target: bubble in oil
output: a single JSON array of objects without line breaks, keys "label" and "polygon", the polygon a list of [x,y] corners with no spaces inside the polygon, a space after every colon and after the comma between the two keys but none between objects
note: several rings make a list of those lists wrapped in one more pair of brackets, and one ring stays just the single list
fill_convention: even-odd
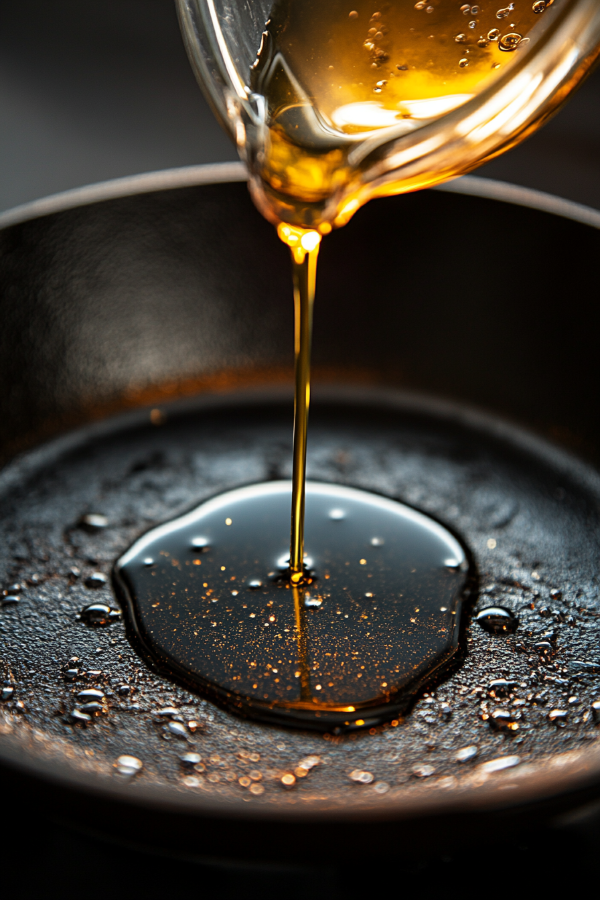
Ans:
[{"label": "bubble in oil", "polygon": [[509,52],[516,50],[523,39],[522,35],[518,33],[509,33],[500,38],[498,45],[501,51]]}]

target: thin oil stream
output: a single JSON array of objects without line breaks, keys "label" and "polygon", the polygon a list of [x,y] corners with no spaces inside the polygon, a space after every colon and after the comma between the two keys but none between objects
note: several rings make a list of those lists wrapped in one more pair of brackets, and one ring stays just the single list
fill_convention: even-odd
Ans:
[{"label": "thin oil stream", "polygon": [[295,379],[292,502],[290,550],[290,570],[292,583],[299,583],[303,577],[306,459],[309,409],[310,403],[310,376],[313,312],[316,282],[316,268],[321,237],[318,232],[301,230],[282,224],[278,230],[279,235],[290,248],[292,259],[295,317]]},{"label": "thin oil stream", "polygon": [[[318,203],[332,194],[351,174],[350,150],[354,138],[404,122],[409,129],[422,120],[462,105],[498,75],[517,49],[526,47],[536,23],[555,0],[517,0],[505,6],[459,4],[442,0],[432,4],[402,0],[373,9],[372,0],[357,0],[349,10],[346,0],[276,0],[250,77],[255,91],[263,97],[267,112],[268,138],[263,137],[261,177],[267,192],[258,207],[277,224],[278,236],[291,248],[295,311],[295,399],[290,574],[295,583],[302,579],[304,543],[304,492],[310,387],[310,358],[317,258],[321,234],[331,232],[331,224],[318,214]],[[287,224],[291,219],[304,221],[312,215],[316,228],[303,228]],[[387,194],[395,193],[400,186],[388,185]]]}]

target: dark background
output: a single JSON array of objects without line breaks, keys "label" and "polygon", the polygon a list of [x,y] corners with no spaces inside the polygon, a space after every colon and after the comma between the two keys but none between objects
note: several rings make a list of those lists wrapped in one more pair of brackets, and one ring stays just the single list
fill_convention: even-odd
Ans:
[{"label": "dark background", "polygon": [[[152,170],[235,159],[235,150],[210,113],[188,65],[180,36],[173,0],[0,0],[0,211],[60,191],[108,179]],[[479,170],[479,174],[550,192],[600,209],[600,71],[595,72],[555,119],[529,141]]]}]

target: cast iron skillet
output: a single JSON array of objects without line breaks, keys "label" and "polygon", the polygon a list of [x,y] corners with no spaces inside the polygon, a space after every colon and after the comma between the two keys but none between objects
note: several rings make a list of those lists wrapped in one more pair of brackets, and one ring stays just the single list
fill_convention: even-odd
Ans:
[{"label": "cast iron skillet", "polygon": [[[127,179],[41,201],[0,216],[1,351],[0,441],[5,461],[49,438],[108,415],[188,396],[280,383],[290,377],[292,320],[287,252],[248,200],[239,164],[224,164]],[[600,457],[600,427],[596,414],[600,382],[596,373],[598,314],[595,296],[600,213],[546,195],[471,177],[437,190],[369,204],[346,228],[330,236],[320,271],[320,306],[314,341],[316,379],[361,392],[374,383],[388,396],[396,387],[503,416],[597,464]],[[226,807],[166,791],[106,782],[70,769],[64,760],[41,761],[7,739],[0,742],[4,795],[62,811],[73,823],[93,819],[94,827],[149,846],[196,847],[201,835],[204,856],[302,860],[305,830],[341,855],[384,853],[426,838],[439,844],[478,833],[573,807],[600,794],[600,756],[594,744],[555,768],[521,778],[508,797],[494,782],[458,799],[431,795],[397,809],[386,803],[346,812],[343,808],[264,811],[242,804]],[[19,477],[18,462],[5,477]]]}]

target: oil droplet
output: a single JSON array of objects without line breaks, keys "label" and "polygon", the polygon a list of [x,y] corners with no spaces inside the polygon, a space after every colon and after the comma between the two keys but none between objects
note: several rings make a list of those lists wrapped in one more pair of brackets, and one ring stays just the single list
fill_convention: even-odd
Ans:
[{"label": "oil droplet", "polygon": [[79,706],[79,711],[85,714],[92,715],[99,714],[106,711],[102,703],[96,702],[95,701],[84,704],[80,707]]},{"label": "oil droplet", "polygon": [[370,542],[372,546],[376,547],[383,546],[385,543],[384,539],[380,537],[373,537]]},{"label": "oil droplet", "polygon": [[349,773],[349,778],[356,783],[363,784],[369,784],[373,783],[374,779],[374,775],[367,771],[356,769]]},{"label": "oil droplet", "polygon": [[204,552],[208,550],[210,546],[210,543],[207,537],[201,536],[197,536],[191,539],[190,545],[194,551]]},{"label": "oil droplet", "polygon": [[568,712],[564,710],[558,709],[552,709],[548,714],[549,721],[561,727],[565,727],[568,716]]},{"label": "oil droplet", "polygon": [[319,756],[315,755],[311,755],[302,759],[299,763],[299,766],[308,771],[312,770],[315,767],[320,764],[321,760]]},{"label": "oil droplet", "polygon": [[470,745],[461,749],[456,752],[455,757],[456,761],[463,763],[471,760],[475,758],[478,754],[478,747],[475,745]]},{"label": "oil droplet", "polygon": [[593,719],[595,725],[600,725],[600,701],[594,701],[591,705]]},{"label": "oil droplet", "polygon": [[435,773],[435,767],[428,765],[423,765],[419,766],[413,767],[412,771],[414,776],[418,778],[425,778],[429,777]]},{"label": "oil droplet", "polygon": [[359,14],[358,13],[356,10],[352,10],[349,14],[349,18],[352,19],[357,19]]},{"label": "oil droplet", "polygon": [[459,67],[464,68],[468,66],[468,59],[464,58],[461,58],[458,63]]},{"label": "oil droplet", "polygon": [[330,510],[329,514],[329,518],[333,521],[340,521],[345,518],[345,514],[344,510],[338,508]]},{"label": "oil droplet", "polygon": [[89,531],[98,531],[107,528],[109,524],[109,519],[104,515],[95,513],[91,513],[83,516],[80,521],[80,526]]},{"label": "oil droplet", "polygon": [[118,774],[124,777],[131,777],[139,773],[143,767],[143,762],[134,756],[126,755],[120,755],[114,765],[114,766]]},{"label": "oil droplet", "polygon": [[77,695],[77,699],[80,701],[96,701],[101,702],[105,700],[105,695],[101,690],[95,689],[87,689],[80,691]]},{"label": "oil droplet", "polygon": [[497,635],[506,634],[513,634],[516,630],[518,626],[518,620],[510,610],[502,607],[488,607],[478,612],[475,617],[475,621],[488,633]]},{"label": "oil droplet", "polygon": [[156,715],[161,718],[170,718],[179,714],[179,710],[174,707],[166,707],[159,709],[156,713]]},{"label": "oil droplet", "polygon": [[455,42],[459,43],[463,43],[465,42],[467,38],[466,34],[462,33],[460,33],[455,36]]},{"label": "oil droplet", "polygon": [[188,733],[184,725],[179,722],[171,721],[167,725],[168,732],[179,738],[183,739],[187,739]]},{"label": "oil droplet", "polygon": [[257,579],[254,579],[248,582],[248,588],[251,590],[256,590],[260,589],[263,585],[262,581],[261,581]]},{"label": "oil droplet", "polygon": [[497,11],[496,16],[499,19],[506,18],[509,14],[510,16],[511,9],[509,8],[502,8]]},{"label": "oil droplet", "polygon": [[154,559],[151,557],[148,557],[144,558],[143,563],[146,567],[150,567],[154,565]]},{"label": "oil droplet", "polygon": [[87,713],[83,712],[79,709],[75,709],[69,714],[69,719],[73,724],[84,725],[88,724],[92,721],[92,717]]},{"label": "oil droplet", "polygon": [[488,40],[492,41],[496,41],[500,38],[501,33],[499,29],[492,29],[488,32],[487,36]]},{"label": "oil droplet", "polygon": [[544,12],[547,7],[551,4],[552,0],[537,0],[533,4],[532,8],[533,12],[538,14]]},{"label": "oil droplet", "polygon": [[101,588],[106,586],[108,582],[108,578],[104,573],[100,572],[94,572],[86,577],[85,582],[86,587],[93,589]]},{"label": "oil droplet", "polygon": [[2,606],[16,606],[20,601],[19,596],[9,594],[3,597],[2,598]]},{"label": "oil droplet", "polygon": [[479,766],[479,770],[485,774],[492,774],[506,769],[515,767],[519,765],[521,761],[519,756],[513,755],[511,756],[501,757],[484,763]]},{"label": "oil droplet", "polygon": [[180,759],[181,764],[186,768],[192,768],[201,763],[201,756],[197,753],[190,752],[181,756]]},{"label": "oil droplet", "polygon": [[107,604],[103,603],[94,603],[83,608],[80,614],[82,620],[87,626],[94,627],[100,627],[108,625],[121,619],[122,614],[120,610],[112,608]]},{"label": "oil droplet", "polygon": [[323,602],[321,598],[309,595],[306,595],[304,601],[304,606],[307,608],[317,608],[321,607]]},{"label": "oil droplet", "polygon": [[11,686],[6,686],[2,689],[1,696],[1,700],[4,701],[10,700],[13,696],[14,692],[14,688]]},{"label": "oil droplet", "polygon": [[518,682],[505,679],[495,679],[489,683],[488,690],[490,697],[499,697],[506,696],[520,686]]},{"label": "oil droplet", "polygon": [[513,733],[519,730],[519,724],[516,718],[520,718],[520,713],[504,709],[499,709],[492,712],[488,719],[490,726],[496,731]]},{"label": "oil droplet", "polygon": [[379,794],[383,794],[389,792],[389,785],[385,782],[379,782],[374,785],[374,791]]},{"label": "oil droplet", "polygon": [[280,781],[284,788],[289,789],[294,787],[296,783],[296,777],[291,773],[285,773],[281,776]]}]

